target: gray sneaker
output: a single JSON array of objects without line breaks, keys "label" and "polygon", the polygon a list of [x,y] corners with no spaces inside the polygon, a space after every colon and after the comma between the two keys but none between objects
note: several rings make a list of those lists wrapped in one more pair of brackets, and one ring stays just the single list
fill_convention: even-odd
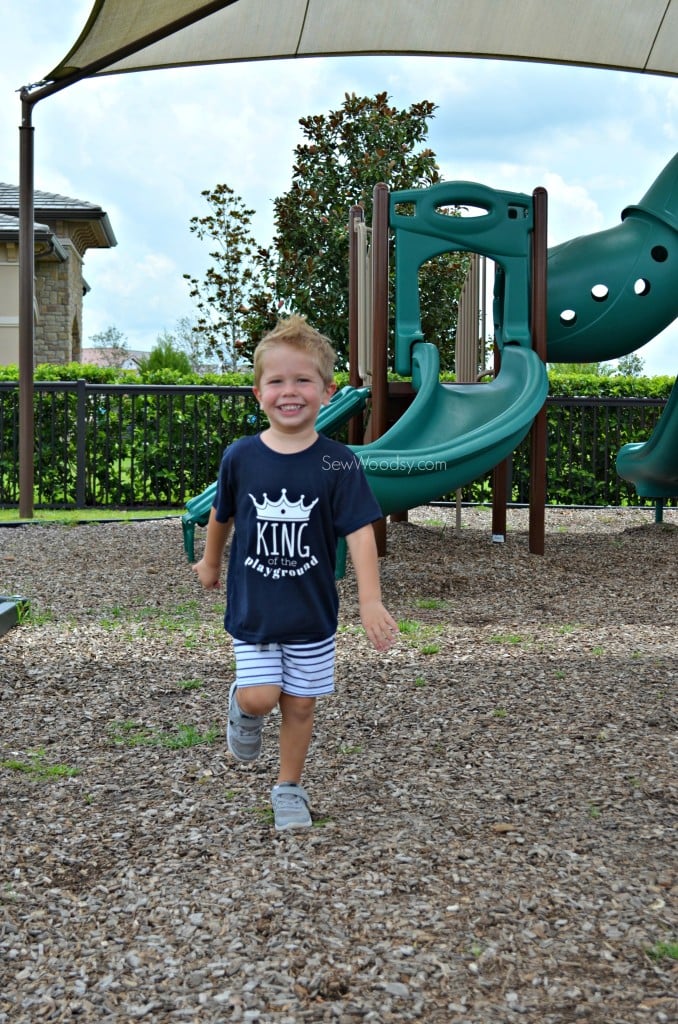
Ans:
[{"label": "gray sneaker", "polygon": [[312,821],[309,809],[309,797],[304,788],[295,783],[279,783],[272,788],[271,797],[274,813],[275,827],[277,831],[312,827]]},{"label": "gray sneaker", "polygon": [[235,681],[230,687],[227,734],[227,742],[230,752],[240,761],[249,762],[256,761],[260,754],[262,745],[262,732],[265,716],[252,716],[244,714],[238,704],[236,693],[237,685]]}]

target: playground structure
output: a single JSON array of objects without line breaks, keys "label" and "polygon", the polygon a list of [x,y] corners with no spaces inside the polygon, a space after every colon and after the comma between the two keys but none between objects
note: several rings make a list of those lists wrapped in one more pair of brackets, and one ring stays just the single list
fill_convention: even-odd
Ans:
[{"label": "playground structure", "polygon": [[[425,189],[390,193],[384,184],[375,186],[373,225],[366,231],[361,207],[350,210],[350,384],[319,417],[319,429],[331,432],[350,420],[349,443],[361,462],[384,515],[401,513],[453,491],[494,469],[495,495],[505,493],[504,462],[532,428],[530,519],[530,551],[543,554],[546,450],[544,403],[549,389],[545,361],[594,362],[626,355],[643,345],[678,316],[675,267],[678,262],[678,158],[676,154],[638,204],[625,208],[619,226],[546,249],[546,192],[539,188],[531,195],[498,191],[473,182],[444,182]],[[497,373],[491,383],[441,384],[437,346],[422,336],[417,273],[425,261],[454,250],[482,254],[496,263],[493,311]],[[622,447],[617,460],[618,473],[635,484],[640,496],[661,501],[678,494],[678,381],[650,440]],[[395,424],[388,428],[388,230],[395,233],[395,316],[394,369],[411,380],[415,398]],[[183,520],[186,551],[192,555],[194,526],[206,524],[216,484],[189,502]],[[495,499],[492,534],[500,538],[505,531],[505,504]],[[365,444],[359,417],[369,394],[371,399],[370,429]],[[444,212],[450,207],[465,208],[471,215],[452,218]]]},{"label": "playground structure", "polygon": [[[429,403],[417,400],[390,431],[378,433],[378,439],[364,448],[356,448],[384,510],[391,511],[395,492],[412,507],[471,480],[483,459],[481,448],[499,455],[502,442],[508,440],[503,401],[491,398],[491,389],[502,381],[521,413],[539,415],[534,389],[539,371],[528,354],[539,316],[534,303],[536,283],[543,268],[533,248],[520,235],[534,233],[530,197],[496,192],[472,183],[450,182],[421,191],[395,193],[390,197],[389,222],[395,230],[396,280],[395,370],[406,375],[411,371],[418,398],[433,383],[434,361],[427,362],[423,377],[417,354],[423,344],[418,303],[417,272],[423,261],[456,248],[482,253],[497,262],[494,308],[495,339],[501,362],[495,383],[481,386],[439,385],[428,392]],[[674,282],[678,245],[678,153],[667,165],[639,203],[623,210],[621,226],[563,243],[545,254],[548,271],[546,344],[543,358],[561,362],[595,362],[628,354],[646,343],[678,316],[678,296]],[[621,450],[617,464],[620,475],[636,484],[640,496],[661,499],[678,495],[678,383],[650,440]],[[422,467],[438,461],[446,461],[446,474],[438,481],[431,473],[431,488],[411,481],[417,459]],[[447,205],[470,206],[481,216],[450,218],[440,212]],[[373,334],[375,346],[384,345],[383,323],[374,315]],[[373,378],[373,407],[384,400],[384,383]],[[416,203],[415,216],[398,215],[398,204]],[[386,364],[382,354],[376,354],[372,363],[381,370]],[[375,278],[374,295],[384,291]],[[516,371],[518,357],[523,360],[522,374]],[[532,465],[539,473],[541,459]],[[537,502],[531,524],[537,521]],[[451,485],[435,490],[438,482]],[[542,450],[543,437],[535,440]],[[378,217],[375,191],[375,224]],[[532,305],[525,300],[531,291]]]},{"label": "playground structure", "polygon": [[0,636],[4,635],[10,629],[18,623],[27,612],[29,608],[29,603],[25,598],[15,595],[0,595]]}]

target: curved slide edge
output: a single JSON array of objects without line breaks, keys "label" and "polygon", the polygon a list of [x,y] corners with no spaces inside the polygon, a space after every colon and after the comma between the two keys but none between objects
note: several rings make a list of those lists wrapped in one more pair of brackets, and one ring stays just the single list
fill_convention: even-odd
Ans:
[{"label": "curved slide edge", "polygon": [[501,369],[495,380],[488,384],[446,385],[440,383],[438,350],[434,344],[419,342],[413,348],[413,380],[418,383],[417,395],[409,408],[386,434],[368,445],[351,447],[359,458],[384,515],[425,504],[482,476],[508,456],[526,436],[548,393],[548,379],[545,365],[536,353],[524,346],[508,345],[503,348]]},{"label": "curved slide edge", "polygon": [[619,475],[634,484],[639,497],[658,499],[678,497],[678,378],[673,387],[666,406],[652,434],[647,442],[626,444],[619,451],[616,461],[616,468]]}]

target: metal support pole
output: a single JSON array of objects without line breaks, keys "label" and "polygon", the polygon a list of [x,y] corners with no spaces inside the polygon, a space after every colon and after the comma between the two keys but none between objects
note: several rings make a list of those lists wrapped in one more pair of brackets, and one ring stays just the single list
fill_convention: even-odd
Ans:
[{"label": "metal support pole", "polygon": [[[373,189],[372,253],[373,306],[372,313],[372,392],[370,441],[382,436],[387,431],[388,385],[388,242],[389,196],[387,184],[379,183]],[[383,556],[386,552],[386,529],[385,518],[374,524],[379,554]]]},{"label": "metal support pole", "polygon": [[[496,543],[504,543],[507,529],[507,496],[509,473],[509,459],[505,459],[494,467],[492,474],[492,523],[491,527],[492,541]],[[495,341],[494,352],[494,377],[498,376],[501,366],[501,354]]]},{"label": "metal support pole", "polygon": [[20,130],[20,198],[19,257],[19,514],[21,518],[32,519],[34,512],[34,410],[33,406],[34,388],[33,376],[34,348],[34,130],[31,122],[32,104],[22,92],[22,118]]},{"label": "metal support pole", "polygon": [[[364,222],[364,209],[359,206],[352,206],[349,213],[349,384],[353,387],[359,387],[363,383],[359,370],[359,345],[358,341],[359,331],[358,322],[359,318],[358,297],[358,263],[357,250],[358,246],[357,225]],[[349,421],[348,428],[348,444],[358,445],[363,443],[363,427],[362,413]]]},{"label": "metal support pole", "polygon": [[[531,328],[533,349],[545,364],[547,355],[547,192],[542,186],[533,190],[534,223],[532,245]],[[531,430],[529,536],[529,552],[543,556],[545,547],[546,460],[547,454],[547,419],[545,403],[534,420]]]}]

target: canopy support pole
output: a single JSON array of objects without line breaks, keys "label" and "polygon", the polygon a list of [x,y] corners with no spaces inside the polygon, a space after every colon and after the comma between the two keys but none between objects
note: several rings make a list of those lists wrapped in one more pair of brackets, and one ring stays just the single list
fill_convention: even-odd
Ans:
[{"label": "canopy support pole", "polygon": [[19,514],[21,518],[32,519],[34,512],[34,411],[33,406],[34,390],[33,367],[34,359],[34,129],[32,125],[32,103],[24,90],[21,95],[22,105],[22,116],[20,130],[19,281]]}]

